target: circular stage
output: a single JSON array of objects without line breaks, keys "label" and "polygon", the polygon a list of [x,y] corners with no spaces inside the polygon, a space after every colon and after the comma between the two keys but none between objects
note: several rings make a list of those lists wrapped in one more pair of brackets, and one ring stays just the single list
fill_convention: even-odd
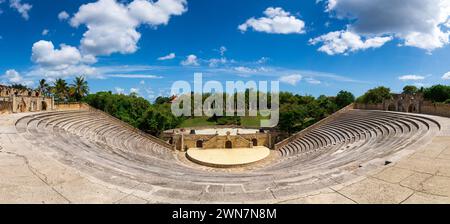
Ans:
[{"label": "circular stage", "polygon": [[203,165],[222,168],[237,167],[251,164],[259,161],[263,159],[270,155],[270,150],[266,147],[260,146],[256,146],[252,148],[244,148],[222,149],[202,149],[194,148],[188,149],[186,155],[188,159],[196,163]]}]

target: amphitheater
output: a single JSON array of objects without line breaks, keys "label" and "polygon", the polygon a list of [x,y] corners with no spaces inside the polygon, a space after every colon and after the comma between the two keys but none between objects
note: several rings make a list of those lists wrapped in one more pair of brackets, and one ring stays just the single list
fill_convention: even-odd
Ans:
[{"label": "amphitheater", "polygon": [[186,159],[185,152],[174,150],[170,144],[141,132],[100,111],[90,109],[44,112],[17,113],[0,116],[0,203],[450,203],[450,118],[429,115],[375,110],[359,110],[348,107],[311,127],[275,145],[268,158],[251,166],[223,169],[198,165]]}]

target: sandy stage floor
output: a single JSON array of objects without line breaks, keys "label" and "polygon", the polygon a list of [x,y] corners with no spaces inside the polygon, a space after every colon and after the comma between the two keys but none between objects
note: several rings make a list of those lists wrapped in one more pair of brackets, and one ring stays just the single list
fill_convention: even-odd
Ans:
[{"label": "sandy stage floor", "polygon": [[191,160],[200,164],[218,167],[225,167],[240,166],[253,163],[261,160],[265,158],[270,155],[270,150],[266,147],[260,146],[250,148],[244,148],[222,149],[202,149],[192,148],[187,151],[187,157]]}]

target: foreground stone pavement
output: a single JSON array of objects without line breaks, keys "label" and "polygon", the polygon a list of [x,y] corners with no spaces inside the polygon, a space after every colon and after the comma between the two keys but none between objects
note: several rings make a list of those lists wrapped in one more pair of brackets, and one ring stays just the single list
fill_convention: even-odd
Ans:
[{"label": "foreground stone pavement", "polygon": [[[94,140],[83,137],[86,125],[80,125],[79,136],[62,130],[70,130],[76,122],[66,124],[62,121],[69,120],[66,115],[58,121],[49,121],[45,124],[55,124],[51,128],[37,120],[26,121],[27,131],[21,131],[18,120],[24,117],[38,115],[33,113],[24,113],[0,116],[0,203],[212,203],[216,202],[259,203],[442,203],[450,203],[450,118],[422,115],[437,120],[441,126],[440,130],[405,147],[397,153],[359,163],[344,166],[335,172],[323,173],[313,169],[310,174],[307,170],[291,170],[285,168],[269,172],[267,167],[260,167],[254,170],[220,170],[198,166],[184,161],[180,155],[168,156],[169,160],[177,161],[178,167],[169,163],[166,168],[166,161],[160,159],[148,160],[131,157],[135,154],[128,154],[105,145],[103,151],[98,150],[100,143],[90,145]],[[62,135],[56,136],[38,130],[46,128]],[[182,169],[192,169],[192,176],[187,178]],[[283,166],[284,160],[280,158],[281,162],[272,167]],[[99,123],[98,130],[105,130]],[[123,142],[131,142],[125,136]],[[281,176],[279,180],[270,175]],[[65,148],[70,145],[80,147]]]}]

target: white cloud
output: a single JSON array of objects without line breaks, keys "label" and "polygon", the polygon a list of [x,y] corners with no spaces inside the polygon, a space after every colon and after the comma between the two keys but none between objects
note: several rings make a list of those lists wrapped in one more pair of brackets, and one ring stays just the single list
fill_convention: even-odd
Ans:
[{"label": "white cloud", "polygon": [[305,78],[305,81],[309,83],[309,84],[313,84],[316,85],[321,84],[321,81],[313,78],[311,77],[307,77],[309,78]]},{"label": "white cloud", "polygon": [[29,19],[29,13],[28,13],[32,8],[34,6],[30,5],[32,4],[24,3],[22,5],[21,0],[10,0],[10,8],[16,9],[26,21],[27,20]]},{"label": "white cloud", "polygon": [[180,63],[184,66],[198,66],[199,64],[198,59],[196,55],[190,54],[192,55],[188,55],[185,60],[184,60]]},{"label": "white cloud", "polygon": [[115,87],[115,92],[118,94],[124,94],[125,93],[125,89],[119,87]]},{"label": "white cloud", "polygon": [[69,19],[70,15],[65,11],[61,11],[58,15],[58,19],[61,21]]},{"label": "white cloud", "polygon": [[34,85],[32,84],[34,83],[32,80],[26,79],[23,77],[22,76],[20,73],[13,69],[9,69],[11,70],[7,70],[5,74],[2,77],[7,83],[12,84],[22,84],[28,86]]},{"label": "white cloud", "polygon": [[166,25],[172,15],[180,15],[187,10],[187,0],[161,0],[154,2],[143,0],[135,0],[127,4],[120,3],[115,0],[99,0],[99,1],[82,5],[77,13],[71,18],[70,23],[72,26],[77,27],[83,24],[89,29],[83,35],[80,48],[83,52],[94,55],[109,55],[113,53],[119,53],[126,54],[133,53],[138,50],[137,43],[142,35],[136,30],[140,25],[145,24],[156,27],[158,25]]},{"label": "white cloud", "polygon": [[315,45],[319,43],[324,43],[318,50],[326,53],[329,55],[342,54],[346,54],[360,50],[365,50],[371,48],[378,48],[382,46],[387,42],[391,41],[393,37],[376,37],[368,38],[364,40],[358,34],[348,31],[341,30],[343,31],[337,31],[326,34],[313,39],[310,39],[309,43]]},{"label": "white cloud", "polygon": [[165,56],[159,57],[157,60],[163,61],[161,60],[170,60],[175,58],[176,57],[175,53],[171,53]]},{"label": "white cloud", "polygon": [[111,74],[106,76],[108,76],[108,77],[125,78],[130,78],[147,79],[156,79],[163,78],[160,76],[153,75],[137,74]]},{"label": "white cloud", "polygon": [[53,42],[42,40],[33,44],[31,59],[36,65],[29,74],[34,76],[57,77],[66,77],[76,75],[97,75],[95,68],[89,66],[89,64],[95,63],[96,59],[91,55],[82,55],[79,50],[75,47],[63,44],[60,45],[60,49],[55,49]]},{"label": "white cloud", "polygon": [[42,31],[42,35],[45,36],[49,33],[49,30],[48,29],[45,29]]},{"label": "white cloud", "polygon": [[277,8],[269,7],[264,12],[265,17],[262,17],[257,19],[253,17],[249,19],[244,23],[238,26],[238,29],[243,32],[245,32],[250,28],[256,31],[269,33],[276,34],[304,33],[305,23],[301,20],[292,15],[288,12],[284,11],[282,8],[278,7]]},{"label": "white cloud", "polygon": [[224,46],[221,46],[219,50],[221,56],[225,56],[224,55],[227,50],[228,49]]},{"label": "white cloud", "polygon": [[213,58],[208,60],[209,64],[209,67],[217,67],[218,65],[222,65],[227,63],[229,61],[225,58],[224,57],[217,59],[218,58]]},{"label": "white cloud", "polygon": [[268,57],[262,57],[255,62],[258,64],[262,64],[266,63],[269,59]]},{"label": "white cloud", "polygon": [[448,72],[444,74],[441,78],[445,80],[450,80],[450,72]]},{"label": "white cloud", "polygon": [[139,94],[139,89],[137,88],[130,88],[130,93],[134,93]]},{"label": "white cloud", "polygon": [[245,66],[237,66],[239,67],[235,67],[234,70],[241,73],[256,73],[257,71],[257,69],[250,68]]},{"label": "white cloud", "polygon": [[349,32],[350,31],[363,36],[376,36],[391,35],[403,41],[402,45],[415,47],[424,49],[429,52],[437,48],[440,48],[449,43],[449,39],[450,31],[444,29],[445,24],[448,23],[450,15],[450,1],[446,0],[375,0],[367,1],[345,0],[329,0],[325,10],[332,13],[339,19],[348,19],[354,22],[348,25]]},{"label": "white cloud", "polygon": [[398,78],[398,79],[403,81],[416,80],[416,81],[419,80],[423,80],[427,77],[419,75],[404,75],[399,77]]},{"label": "white cloud", "polygon": [[280,82],[288,84],[294,86],[299,82],[301,81],[302,77],[300,74],[291,74],[293,75],[281,76],[279,79]]}]

